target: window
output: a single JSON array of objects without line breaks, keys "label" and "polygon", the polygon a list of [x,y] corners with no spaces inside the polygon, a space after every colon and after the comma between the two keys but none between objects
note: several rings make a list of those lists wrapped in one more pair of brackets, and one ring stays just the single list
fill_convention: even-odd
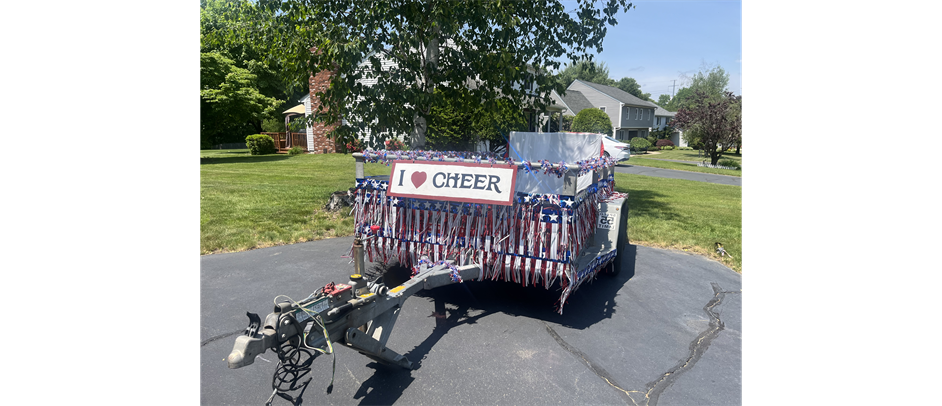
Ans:
[{"label": "window", "polygon": [[604,106],[600,106],[599,108],[602,112],[606,112],[606,107]]},{"label": "window", "polygon": [[638,108],[636,108],[636,118],[635,118],[636,120],[640,119],[640,109]]}]

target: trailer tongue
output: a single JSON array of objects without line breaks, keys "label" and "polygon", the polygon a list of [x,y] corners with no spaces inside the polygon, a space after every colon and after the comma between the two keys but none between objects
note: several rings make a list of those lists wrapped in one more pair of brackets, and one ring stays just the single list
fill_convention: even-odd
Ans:
[{"label": "trailer tongue", "polygon": [[[548,288],[558,281],[562,290],[559,306],[560,314],[570,294],[601,271],[618,273],[626,237],[627,217],[627,196],[614,191],[613,160],[600,156],[601,135],[512,133],[509,145],[520,160],[503,159],[484,153],[465,153],[370,151],[355,155],[357,167],[355,238],[351,251],[355,270],[347,284],[328,284],[298,302],[283,295],[276,297],[274,309],[263,321],[257,314],[247,313],[250,322],[243,335],[239,336],[226,360],[230,369],[253,364],[256,357],[271,349],[280,357],[269,402],[277,395],[298,405],[310,379],[303,380],[316,356],[334,353],[334,344],[344,345],[380,362],[411,369],[412,361],[386,346],[404,301],[421,290],[474,280],[502,280]],[[364,280],[366,258],[373,262],[397,262],[412,269],[413,277],[396,286],[388,286],[382,278],[371,281]],[[363,162],[384,162],[393,166],[389,177],[364,177]],[[526,158],[536,152],[562,157],[557,164],[544,160],[533,163]],[[581,157],[591,156],[583,160],[571,159],[574,153]],[[295,398],[288,392],[301,391]]]}]

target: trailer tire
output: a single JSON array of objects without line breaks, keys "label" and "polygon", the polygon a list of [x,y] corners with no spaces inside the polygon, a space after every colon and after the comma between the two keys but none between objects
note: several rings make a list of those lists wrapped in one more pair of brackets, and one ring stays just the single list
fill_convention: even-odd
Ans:
[{"label": "trailer tire", "polygon": [[382,278],[382,283],[388,288],[393,288],[411,279],[412,273],[411,269],[400,264],[399,261],[394,260],[387,264],[379,263],[370,269],[365,276],[369,281],[374,282]]},{"label": "trailer tire", "polygon": [[621,212],[619,220],[617,245],[616,246],[617,253],[612,265],[612,275],[615,276],[621,272],[625,252],[627,251],[628,239],[627,235],[628,233],[628,202],[626,198],[621,207]]}]

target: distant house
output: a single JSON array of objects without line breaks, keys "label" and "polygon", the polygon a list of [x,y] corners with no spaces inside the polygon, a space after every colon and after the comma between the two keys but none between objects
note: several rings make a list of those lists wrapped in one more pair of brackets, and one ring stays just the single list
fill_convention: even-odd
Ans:
[{"label": "distant house", "polygon": [[573,117],[582,110],[588,108],[596,108],[581,92],[573,90],[567,90],[564,95],[560,95],[554,91],[551,94],[555,104],[561,106],[565,109],[564,115]]},{"label": "distant house", "polygon": [[[668,111],[658,106],[657,106],[654,114],[655,116],[654,128],[659,131],[664,129],[668,125],[675,115],[677,113]],[[675,146],[687,146],[687,145],[682,136],[682,132],[677,129],[668,137]]]},{"label": "distant house", "polygon": [[614,139],[627,141],[635,137],[647,137],[655,122],[655,111],[658,107],[656,104],[643,100],[620,89],[613,87],[584,81],[577,79],[567,88],[564,96],[555,95],[560,99],[557,103],[568,109],[565,114],[575,115],[584,108],[598,108],[606,112],[612,122]]}]

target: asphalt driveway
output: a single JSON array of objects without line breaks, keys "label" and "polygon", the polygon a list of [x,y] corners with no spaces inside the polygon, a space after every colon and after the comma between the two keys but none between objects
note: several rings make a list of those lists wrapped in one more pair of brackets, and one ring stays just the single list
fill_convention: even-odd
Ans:
[{"label": "asphalt driveway", "polygon": [[[574,292],[561,316],[554,311],[559,288],[524,287],[510,283],[470,281],[425,292],[406,301],[388,344],[417,364],[411,371],[379,364],[352,350],[338,347],[333,393],[324,393],[331,378],[331,357],[315,359],[311,384],[303,395],[304,404],[414,404],[437,405],[476,404],[525,404],[733,405],[741,403],[741,367],[742,317],[741,276],[717,262],[682,252],[628,245],[622,273],[616,277],[602,276]],[[277,359],[270,351],[258,357],[254,365],[231,371],[224,360],[247,323],[246,310],[263,316],[271,311],[273,298],[281,293],[299,300],[328,282],[345,282],[353,269],[346,255],[353,238],[340,238],[233,253],[201,256],[201,403],[209,405],[263,405],[272,393],[271,382]],[[276,397],[274,405],[289,403]]]}]

